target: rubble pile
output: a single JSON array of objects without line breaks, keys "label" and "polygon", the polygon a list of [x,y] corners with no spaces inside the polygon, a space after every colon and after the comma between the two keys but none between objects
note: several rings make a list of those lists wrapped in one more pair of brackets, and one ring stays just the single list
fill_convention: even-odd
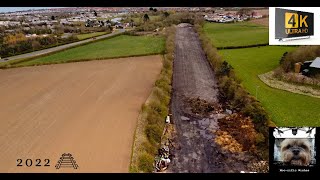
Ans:
[{"label": "rubble pile", "polygon": [[154,172],[161,172],[165,171],[168,167],[174,156],[172,153],[173,148],[174,150],[174,144],[173,146],[172,141],[171,139],[167,139],[167,140],[164,144],[159,150],[158,148],[158,153],[155,158],[154,167]]},{"label": "rubble pile", "polygon": [[207,115],[211,112],[213,112],[216,108],[215,109],[215,104],[211,103],[208,102],[198,97],[199,98],[187,98],[186,100],[189,105],[190,105],[192,113],[200,115]]},{"label": "rubble pile", "polygon": [[242,145],[237,142],[229,133],[225,131],[218,130],[216,131],[215,132],[216,138],[213,140],[218,144],[219,144],[223,150],[225,150],[229,151],[233,153],[240,152],[242,152],[243,148]]},{"label": "rubble pile", "polygon": [[268,173],[269,171],[269,165],[267,161],[257,161],[259,162],[254,162],[249,164],[248,167],[249,170],[254,172],[263,173]]},{"label": "rubble pile", "polygon": [[182,28],[187,27],[192,27],[192,25],[188,23],[181,23],[176,26],[178,27],[184,27]]},{"label": "rubble pile", "polygon": [[256,140],[257,134],[254,128],[254,125],[249,117],[244,117],[242,114],[238,113],[234,113],[230,115],[218,120],[218,124],[221,130],[224,131],[228,132],[238,143],[242,145],[243,149],[243,151],[248,151],[255,152],[256,150],[255,144]]}]

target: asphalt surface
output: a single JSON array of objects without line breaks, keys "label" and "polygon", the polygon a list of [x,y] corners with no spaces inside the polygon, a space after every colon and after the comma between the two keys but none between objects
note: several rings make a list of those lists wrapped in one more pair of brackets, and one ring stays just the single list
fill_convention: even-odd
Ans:
[{"label": "asphalt surface", "polygon": [[[50,53],[53,52],[58,51],[72,47],[89,42],[94,41],[112,36],[125,32],[125,29],[119,29],[118,31],[108,34],[96,37],[94,38],[96,39],[91,38],[84,40],[76,42],[63,45],[51,48],[46,49],[33,52],[19,55],[15,56],[8,57],[6,58],[0,59],[0,62],[6,62],[18,59],[29,58],[36,56],[37,56]],[[3,60],[6,59],[8,60]]]}]

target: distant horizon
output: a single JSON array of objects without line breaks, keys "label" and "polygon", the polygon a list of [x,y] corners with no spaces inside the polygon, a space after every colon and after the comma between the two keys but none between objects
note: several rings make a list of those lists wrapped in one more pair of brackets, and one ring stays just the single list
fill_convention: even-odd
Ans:
[{"label": "distant horizon", "polygon": [[63,7],[0,7],[0,13],[12,12],[21,11],[33,10],[46,9],[61,8],[65,8]]}]

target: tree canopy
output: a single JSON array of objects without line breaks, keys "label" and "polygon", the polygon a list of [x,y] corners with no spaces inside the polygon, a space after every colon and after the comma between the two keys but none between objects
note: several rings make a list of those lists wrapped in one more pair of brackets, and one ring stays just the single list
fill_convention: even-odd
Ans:
[{"label": "tree canopy", "polygon": [[147,15],[149,14],[144,14],[143,18],[144,22],[146,22],[150,20],[149,16]]}]

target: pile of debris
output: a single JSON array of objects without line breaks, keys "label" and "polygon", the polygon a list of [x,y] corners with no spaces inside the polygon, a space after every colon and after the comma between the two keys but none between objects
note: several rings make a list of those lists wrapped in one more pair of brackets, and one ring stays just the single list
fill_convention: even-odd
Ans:
[{"label": "pile of debris", "polygon": [[256,148],[255,146],[257,134],[256,130],[254,129],[254,125],[252,121],[249,117],[246,117],[239,113],[234,113],[230,115],[218,120],[218,124],[221,130],[229,133],[238,143],[242,145],[243,149],[243,151],[247,151],[256,152]]},{"label": "pile of debris", "polygon": [[268,173],[269,171],[269,165],[267,161],[257,161],[259,162],[254,162],[249,164],[248,167],[249,170],[252,171],[260,173]]},{"label": "pile of debris", "polygon": [[168,140],[159,150],[158,148],[158,153],[156,157],[155,158],[154,166],[155,170],[153,171],[157,172],[161,172],[165,171],[168,167],[174,156],[171,152],[170,150],[170,146],[173,149],[172,141],[169,138]]},{"label": "pile of debris", "polygon": [[192,25],[188,23],[181,23],[176,26],[178,27],[192,27]]},{"label": "pile of debris", "polygon": [[214,141],[221,146],[223,150],[225,150],[229,151],[233,153],[237,153],[242,152],[243,148],[242,145],[237,142],[229,133],[225,131],[218,130],[214,132],[216,136],[216,139],[215,137]]},{"label": "pile of debris", "polygon": [[205,100],[201,99],[198,97],[196,98],[186,98],[186,102],[191,108],[191,112],[198,115],[207,115],[212,112],[216,109],[218,109],[214,103],[210,103]]}]

